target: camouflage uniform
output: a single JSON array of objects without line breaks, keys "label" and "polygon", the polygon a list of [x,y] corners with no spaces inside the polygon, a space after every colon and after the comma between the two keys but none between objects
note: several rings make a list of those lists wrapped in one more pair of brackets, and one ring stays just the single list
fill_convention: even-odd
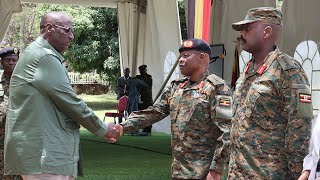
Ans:
[{"label": "camouflage uniform", "polygon": [[252,60],[248,63],[245,71],[240,77],[237,82],[236,89],[233,96],[233,110],[232,127],[230,132],[231,144],[231,154],[230,158],[228,179],[273,179],[277,180],[292,179],[297,179],[301,173],[304,156],[308,153],[309,142],[311,127],[311,121],[313,117],[311,99],[311,93],[307,77],[301,66],[296,60],[281,52],[277,48],[267,56],[263,65],[255,72],[253,68]]},{"label": "camouflage uniform", "polygon": [[4,165],[4,146],[5,130],[6,116],[7,112],[9,89],[9,83],[10,79],[7,80],[4,76],[4,75],[1,76],[0,89],[0,179],[7,180],[12,180],[17,179],[17,180],[21,179],[22,180],[22,177],[20,176],[3,176],[4,172],[3,173]]},{"label": "camouflage uniform", "polygon": [[221,137],[223,131],[228,131],[227,126],[230,125],[231,111],[231,102],[230,91],[228,87],[222,79],[214,75],[210,75],[201,80],[196,83],[191,85],[187,78],[172,81],[170,88],[165,90],[161,97],[160,102],[144,110],[133,112],[129,117],[127,121],[123,123],[125,132],[131,132],[159,121],[169,115],[171,120],[172,146],[172,179],[204,179],[209,172],[209,168],[221,172],[224,156],[223,145]]}]

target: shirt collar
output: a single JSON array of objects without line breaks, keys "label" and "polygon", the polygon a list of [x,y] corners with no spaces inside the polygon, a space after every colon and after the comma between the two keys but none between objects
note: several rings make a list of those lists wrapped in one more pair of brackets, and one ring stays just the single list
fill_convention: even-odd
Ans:
[{"label": "shirt collar", "polygon": [[41,36],[39,36],[36,40],[36,42],[45,48],[50,50],[57,56],[60,61],[60,62],[64,62],[64,58],[63,57],[60,53],[55,50],[57,49],[55,49]]}]

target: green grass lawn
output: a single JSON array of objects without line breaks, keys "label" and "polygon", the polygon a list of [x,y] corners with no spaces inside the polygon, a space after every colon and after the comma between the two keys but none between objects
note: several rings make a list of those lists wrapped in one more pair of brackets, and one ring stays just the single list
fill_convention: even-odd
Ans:
[{"label": "green grass lawn", "polygon": [[[109,93],[111,94],[93,95],[87,95],[83,94],[79,95],[80,98],[84,100],[89,107],[94,110],[95,113],[102,121],[104,117],[104,113],[108,111],[115,112],[117,111],[117,98],[116,100],[117,95],[114,93]],[[113,118],[107,118],[106,121],[111,122],[113,122]]]},{"label": "green grass lawn", "polygon": [[[154,132],[153,131],[152,136],[137,136],[125,135],[119,138],[115,144],[108,144],[103,138],[97,137],[88,132],[87,130],[81,129],[81,147],[83,159],[84,177],[76,178],[80,180],[163,180],[170,179],[171,167],[171,148],[170,144],[171,136],[167,134]],[[84,99],[88,105],[92,108],[97,115],[102,119],[106,110],[111,111],[116,109],[117,102],[114,94],[100,95],[96,96],[86,95],[80,95],[80,98]],[[113,119],[108,119],[108,121],[113,121]]]}]

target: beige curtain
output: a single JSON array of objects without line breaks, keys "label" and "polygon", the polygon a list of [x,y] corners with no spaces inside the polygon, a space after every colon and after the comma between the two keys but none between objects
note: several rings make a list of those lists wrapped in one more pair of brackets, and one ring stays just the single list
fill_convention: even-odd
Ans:
[{"label": "beige curtain", "polygon": [[125,3],[119,2],[117,7],[118,11],[118,16],[120,44],[120,63],[122,68],[129,67],[131,70],[131,74],[135,75],[136,73],[137,51],[138,47],[139,29],[143,29],[146,27],[141,27],[140,28],[139,23],[144,24],[145,19],[145,15],[139,12],[139,8],[137,4],[130,3],[124,2]]},{"label": "beige curtain", "polygon": [[238,33],[232,29],[231,24],[238,21],[243,20],[247,12],[251,8],[265,6],[276,7],[276,0],[213,0],[212,10],[211,17],[211,26],[212,24],[210,38],[210,44],[215,44],[224,43],[226,51],[226,55],[224,61],[224,78],[229,85],[231,81],[234,56],[235,42]]},{"label": "beige curtain", "polygon": [[0,40],[2,41],[3,38],[6,32],[11,19],[13,13],[20,12],[22,11],[20,0],[1,0],[0,3]]},{"label": "beige curtain", "polygon": [[153,77],[153,96],[155,97],[161,86],[164,81],[164,64],[166,60],[171,54],[175,54],[178,58],[178,49],[181,44],[181,34],[180,29],[178,9],[176,0],[148,0],[146,22],[146,28],[144,38],[144,48],[138,49],[139,58],[137,62],[140,64],[144,64],[148,65],[148,71]]},{"label": "beige curtain", "polygon": [[284,15],[283,18],[284,27],[283,28],[282,39],[280,44],[281,50],[287,53],[292,56],[294,52],[297,45],[301,42],[305,40],[311,40],[316,41],[319,45],[320,39],[320,30],[318,29],[320,13],[319,9],[320,5],[320,0],[309,0],[305,1],[297,0],[283,0],[282,10]]}]

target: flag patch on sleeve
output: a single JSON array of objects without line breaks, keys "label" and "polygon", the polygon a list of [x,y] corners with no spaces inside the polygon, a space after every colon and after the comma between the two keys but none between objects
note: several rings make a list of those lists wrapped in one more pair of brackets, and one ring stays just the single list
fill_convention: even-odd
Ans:
[{"label": "flag patch on sleeve", "polygon": [[299,96],[300,102],[305,103],[311,103],[312,102],[311,99],[311,95],[309,94],[304,94],[300,93]]},{"label": "flag patch on sleeve", "polygon": [[221,106],[230,107],[230,99],[229,98],[221,97],[219,100],[219,105]]}]

